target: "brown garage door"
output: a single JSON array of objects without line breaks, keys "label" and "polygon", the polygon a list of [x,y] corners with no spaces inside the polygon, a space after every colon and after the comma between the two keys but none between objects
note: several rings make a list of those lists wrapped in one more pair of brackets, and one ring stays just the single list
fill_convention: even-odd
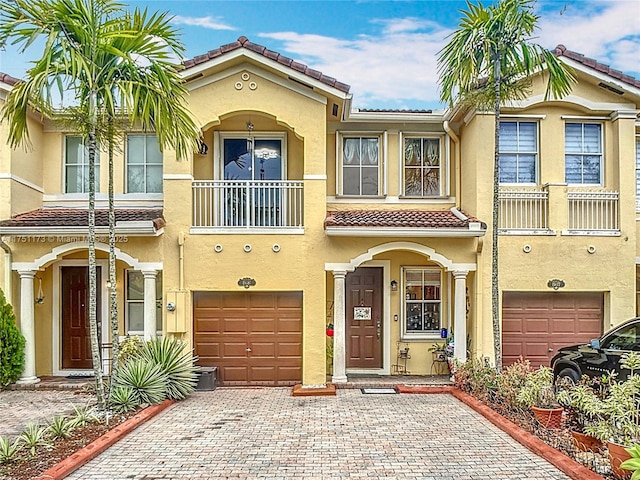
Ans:
[{"label": "brown garage door", "polygon": [[293,385],[301,382],[302,348],[302,292],[259,292],[255,293],[217,292],[194,292],[194,343],[200,366],[218,366],[218,379],[222,385],[265,385],[280,386]]},{"label": "brown garage door", "polygon": [[530,361],[533,366],[549,365],[551,359],[559,347],[586,342],[601,335],[603,323],[603,293],[545,293],[505,292],[503,296],[503,365],[513,364],[521,356]]}]

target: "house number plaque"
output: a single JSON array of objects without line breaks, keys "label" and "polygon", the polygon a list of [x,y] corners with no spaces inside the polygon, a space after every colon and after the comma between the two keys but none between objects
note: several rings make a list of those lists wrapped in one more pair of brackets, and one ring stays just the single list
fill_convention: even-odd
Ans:
[{"label": "house number plaque", "polygon": [[354,312],[353,319],[356,320],[371,320],[371,307],[360,306],[356,306],[355,308],[354,306]]}]

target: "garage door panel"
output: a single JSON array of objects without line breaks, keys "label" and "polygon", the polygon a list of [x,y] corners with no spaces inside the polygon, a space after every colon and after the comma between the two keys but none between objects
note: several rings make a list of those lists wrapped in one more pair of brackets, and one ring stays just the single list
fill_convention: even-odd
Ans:
[{"label": "garage door panel", "polygon": [[276,346],[275,342],[261,343],[255,342],[251,342],[251,358],[261,357],[272,358],[270,359],[276,358]]},{"label": "garage door panel", "polygon": [[604,308],[603,293],[573,293],[557,292],[551,293],[505,292],[503,296],[503,364],[508,365],[514,362],[521,356],[530,361],[533,366],[549,365],[551,358],[559,347],[587,342],[591,339],[600,336],[602,331]]},{"label": "garage door panel", "polygon": [[526,319],[526,325],[525,332],[533,334],[544,333],[549,333],[549,319],[533,318],[529,318],[531,319]]},{"label": "garage door panel", "polygon": [[222,385],[292,385],[301,382],[302,350],[302,292],[195,292],[194,297],[194,342],[196,353],[200,358],[198,364],[205,366],[218,366],[219,378]]},{"label": "garage door panel", "polygon": [[255,317],[251,319],[251,333],[267,333],[272,334],[276,331],[277,327],[277,321],[274,317],[268,318],[255,318]]},{"label": "garage door panel", "polygon": [[300,342],[292,343],[281,342],[278,346],[278,357],[280,358],[291,357],[295,358],[297,357],[301,357],[302,351],[302,345]]},{"label": "garage door panel", "polygon": [[236,334],[240,333],[245,334],[249,331],[249,320],[246,318],[223,318],[223,334]]}]

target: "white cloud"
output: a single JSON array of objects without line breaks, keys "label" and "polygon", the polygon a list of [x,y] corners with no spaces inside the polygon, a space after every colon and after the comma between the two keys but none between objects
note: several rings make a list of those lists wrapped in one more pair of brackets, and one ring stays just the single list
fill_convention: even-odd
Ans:
[{"label": "white cloud", "polygon": [[222,22],[219,18],[215,18],[210,16],[200,17],[191,17],[176,15],[171,20],[173,24],[181,25],[196,26],[214,30],[236,30],[236,28],[226,24]]},{"label": "white cloud", "polygon": [[[444,38],[450,31],[426,22],[420,24],[413,19],[400,19],[386,22],[384,31],[379,36],[362,35],[352,40],[344,40],[318,35],[301,34],[293,32],[263,33],[261,37],[278,40],[284,43],[284,51],[327,75],[335,77],[340,81],[349,84],[354,95],[353,106],[363,108],[407,108],[439,108],[437,64],[437,54],[444,44]],[[410,32],[427,25],[431,28],[428,32]]]},{"label": "white cloud", "polygon": [[569,2],[563,12],[549,12],[539,20],[540,38],[536,41],[550,49],[562,43],[570,50],[584,55],[636,76],[640,76],[640,3],[636,1],[618,0],[619,1],[596,2],[592,4],[592,8],[588,8],[581,2]]},{"label": "white cloud", "polygon": [[[260,37],[282,41],[283,47],[276,49],[351,86],[354,107],[365,108],[440,108],[437,63],[438,53],[445,44],[452,29],[427,19],[408,17],[388,19],[375,19],[370,22],[380,27],[379,33],[360,35],[353,39],[344,39],[312,34],[304,34],[290,31],[258,34]],[[568,49],[596,59],[613,67],[640,78],[640,20],[640,2],[623,0],[595,2],[569,1],[561,4],[553,0],[543,3],[536,42],[552,50],[557,44],[564,44]]]}]

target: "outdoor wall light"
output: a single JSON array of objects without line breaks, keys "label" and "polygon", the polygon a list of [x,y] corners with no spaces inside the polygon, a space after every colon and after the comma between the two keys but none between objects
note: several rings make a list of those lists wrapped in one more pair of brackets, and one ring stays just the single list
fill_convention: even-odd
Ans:
[{"label": "outdoor wall light", "polygon": [[203,140],[199,140],[198,143],[198,151],[199,155],[206,155],[208,151],[208,147],[204,142]]},{"label": "outdoor wall light", "polygon": [[398,282],[396,280],[392,280],[390,284],[391,288],[391,291],[397,291],[398,289]]},{"label": "outdoor wall light", "polygon": [[246,123],[246,127],[249,132],[252,132],[254,130],[254,126],[252,122],[250,121]]}]

